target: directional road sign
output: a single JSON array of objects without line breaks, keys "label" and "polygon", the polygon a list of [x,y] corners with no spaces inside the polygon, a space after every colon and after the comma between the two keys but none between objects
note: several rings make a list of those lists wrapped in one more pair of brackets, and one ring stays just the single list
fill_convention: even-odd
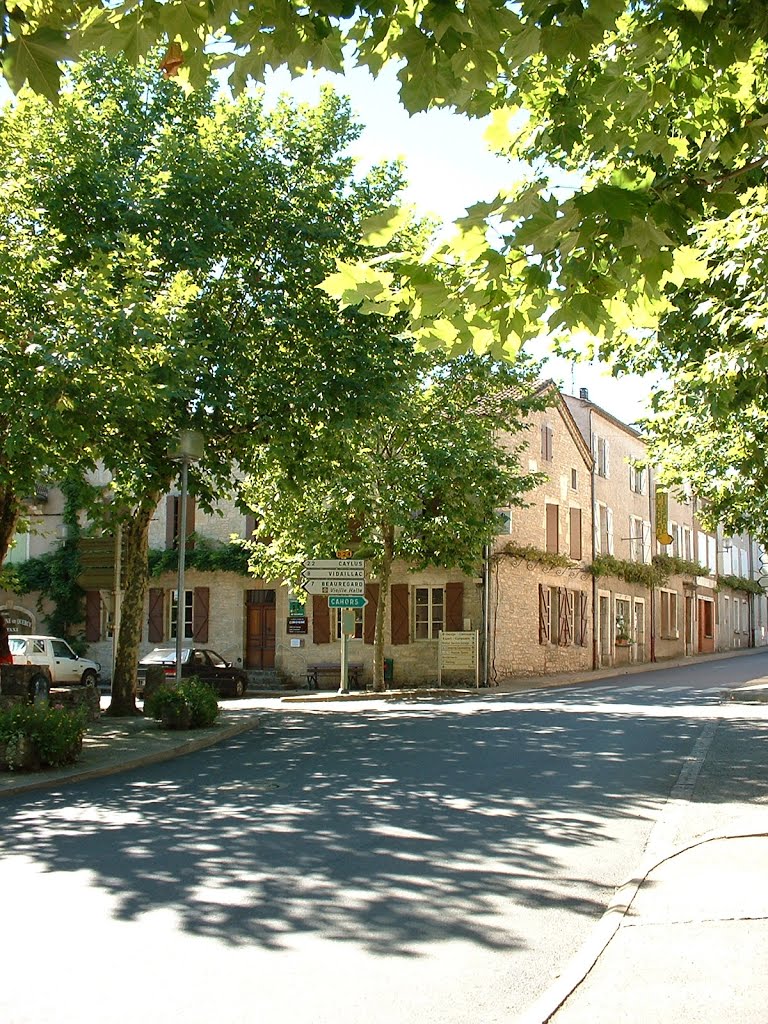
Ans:
[{"label": "directional road sign", "polygon": [[302,582],[302,587],[307,593],[315,595],[364,595],[365,589],[365,579],[310,579]]},{"label": "directional road sign", "polygon": [[364,596],[356,595],[328,595],[328,604],[330,608],[361,608],[366,606],[368,602]]},{"label": "directional road sign", "polygon": [[301,569],[301,580],[314,579],[365,579],[365,569],[349,569],[345,568],[339,569],[330,568],[324,569],[311,569]]},{"label": "directional road sign", "polygon": [[315,569],[355,569],[364,570],[365,566],[365,559],[353,559],[307,559],[302,563],[304,570]]}]

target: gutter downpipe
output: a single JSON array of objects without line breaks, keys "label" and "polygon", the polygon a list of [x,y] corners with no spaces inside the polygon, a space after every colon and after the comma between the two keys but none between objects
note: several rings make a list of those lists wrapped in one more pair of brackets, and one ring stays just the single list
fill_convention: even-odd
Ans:
[{"label": "gutter downpipe", "polygon": [[[649,518],[651,525],[650,535],[651,551],[651,565],[653,565],[653,556],[652,549],[655,542],[658,549],[657,531],[657,525],[655,511],[655,481],[650,464],[648,470],[648,486]],[[650,645],[649,650],[651,663],[656,663],[656,648],[655,643],[656,639],[655,628],[656,619],[655,614],[656,589],[652,581],[650,587],[650,626],[649,635]]]},{"label": "gutter downpipe", "polygon": [[[592,564],[596,558],[596,536],[595,513],[596,509],[595,496],[595,474],[596,468],[594,455],[593,432],[593,410],[590,405],[589,414],[589,447],[593,460],[590,476],[591,497],[592,531],[591,544]],[[592,630],[593,634],[592,649],[592,667],[594,672],[599,668],[598,647],[598,583],[597,576],[592,572]]]},{"label": "gutter downpipe", "polygon": [[489,687],[489,655],[490,633],[490,546],[486,544],[483,549],[483,595],[482,606],[483,648],[482,681],[481,685],[485,688]]}]

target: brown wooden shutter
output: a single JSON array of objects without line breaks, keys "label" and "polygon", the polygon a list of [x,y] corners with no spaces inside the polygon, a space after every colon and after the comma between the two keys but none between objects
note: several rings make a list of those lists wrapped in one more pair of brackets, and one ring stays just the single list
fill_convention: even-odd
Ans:
[{"label": "brown wooden shutter", "polygon": [[559,550],[558,524],[559,526],[559,505],[548,503],[546,506],[546,552],[558,554]]},{"label": "brown wooden shutter", "polygon": [[391,644],[400,645],[409,643],[409,619],[408,584],[393,584],[390,589],[391,611]]},{"label": "brown wooden shutter", "polygon": [[253,534],[256,529],[256,516],[252,514],[248,514],[245,518],[245,539],[252,541],[254,540]]},{"label": "brown wooden shutter", "polygon": [[375,637],[375,628],[379,595],[379,583],[368,583],[365,587],[365,596],[368,602],[363,611],[364,626],[363,635],[364,643],[373,645]]},{"label": "brown wooden shutter", "polygon": [[164,641],[164,590],[160,588],[150,588],[149,593],[148,641],[156,643]]},{"label": "brown wooden shutter", "polygon": [[190,539],[195,529],[195,517],[196,503],[194,497],[188,496],[186,507],[186,549],[191,551],[194,547],[194,539]]},{"label": "brown wooden shutter", "polygon": [[580,560],[582,557],[582,516],[581,509],[577,508],[570,508],[569,512],[570,540],[569,547],[570,553],[570,557],[575,560]]},{"label": "brown wooden shutter", "polygon": [[330,616],[327,598],[321,595],[313,595],[312,602],[312,618],[313,640],[314,644],[326,644],[331,642],[330,633]]},{"label": "brown wooden shutter", "polygon": [[558,641],[560,646],[568,646],[572,641],[572,635],[573,613],[574,608],[573,599],[573,592],[561,587],[559,590],[559,632]]},{"label": "brown wooden shutter", "polygon": [[550,639],[550,620],[549,616],[550,604],[550,593],[549,588],[539,583],[539,643],[542,644],[548,643]]},{"label": "brown wooden shutter", "polygon": [[177,527],[176,523],[177,519],[177,507],[178,499],[174,496],[167,496],[166,501],[166,549],[175,548]]},{"label": "brown wooden shutter", "polygon": [[193,640],[200,643],[207,643],[209,634],[209,620],[210,592],[208,587],[195,587],[193,593]]},{"label": "brown wooden shutter", "polygon": [[451,582],[446,584],[446,618],[445,627],[446,631],[463,631],[464,584],[460,582]]},{"label": "brown wooden shutter", "polygon": [[90,643],[97,642],[101,639],[101,596],[99,590],[86,590],[86,597],[85,630],[85,640]]},{"label": "brown wooden shutter", "polygon": [[580,631],[578,641],[579,645],[585,646],[587,641],[588,615],[588,603],[586,593],[582,592],[580,603]]}]

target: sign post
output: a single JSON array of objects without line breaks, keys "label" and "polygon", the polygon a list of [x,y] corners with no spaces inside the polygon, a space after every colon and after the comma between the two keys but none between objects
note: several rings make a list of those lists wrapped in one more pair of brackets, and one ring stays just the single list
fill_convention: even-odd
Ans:
[{"label": "sign post", "polygon": [[339,609],[341,624],[340,632],[341,654],[340,689],[338,693],[349,693],[348,670],[349,666],[348,647],[348,636],[354,634],[355,626],[355,609],[364,607],[367,603],[365,596],[365,559],[337,558],[335,559],[308,559],[303,562],[301,577],[301,585],[307,594],[327,596],[329,608]]},{"label": "sign post", "polygon": [[479,688],[479,654],[478,631],[440,631],[439,635],[438,658],[438,686],[442,685],[442,670],[473,671],[475,676],[475,686]]}]

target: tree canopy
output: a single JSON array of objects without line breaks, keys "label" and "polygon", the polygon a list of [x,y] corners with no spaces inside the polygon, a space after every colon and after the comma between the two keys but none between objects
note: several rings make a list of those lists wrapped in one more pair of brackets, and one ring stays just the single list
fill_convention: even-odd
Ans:
[{"label": "tree canopy", "polygon": [[280,445],[265,445],[255,453],[252,477],[244,483],[244,497],[257,518],[257,539],[251,546],[251,566],[256,575],[298,583],[302,560],[349,548],[369,561],[373,577],[380,583],[376,612],[374,687],[382,690],[385,610],[393,562],[401,559],[411,570],[431,566],[460,569],[473,576],[480,572],[483,548],[497,534],[499,508],[523,504],[526,493],[540,478],[520,468],[518,435],[523,430],[526,413],[546,403],[535,383],[538,366],[527,360],[500,364],[474,353],[452,361],[413,350],[405,359],[386,409],[360,416],[355,424],[339,430],[335,447],[318,446],[297,458]]}]

